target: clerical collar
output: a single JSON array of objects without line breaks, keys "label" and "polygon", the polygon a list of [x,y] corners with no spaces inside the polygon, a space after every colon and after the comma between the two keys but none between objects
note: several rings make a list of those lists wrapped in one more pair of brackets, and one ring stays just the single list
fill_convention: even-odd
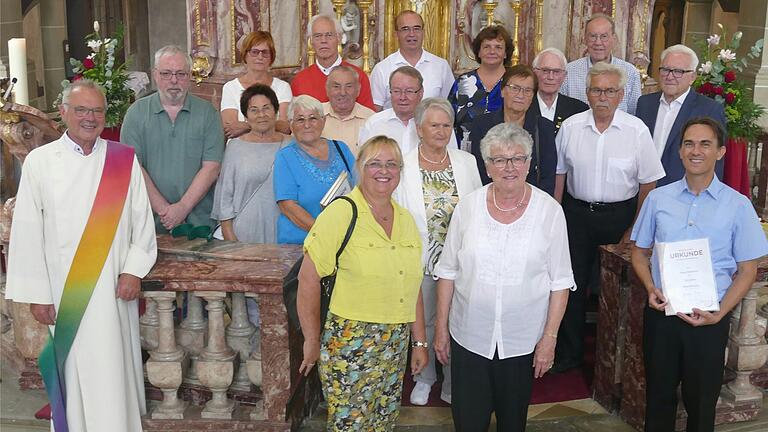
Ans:
[{"label": "clerical collar", "polygon": [[321,71],[324,75],[328,76],[333,68],[340,65],[342,61],[341,56],[337,56],[337,57],[336,61],[329,67],[327,68],[323,67],[316,59],[316,64],[317,66]]},{"label": "clerical collar", "polygon": [[[82,156],[86,156],[82,147],[69,137],[68,130],[63,134],[64,140],[69,147],[74,151]],[[103,141],[101,138],[97,138],[97,139],[90,154],[96,151],[97,146]]]}]

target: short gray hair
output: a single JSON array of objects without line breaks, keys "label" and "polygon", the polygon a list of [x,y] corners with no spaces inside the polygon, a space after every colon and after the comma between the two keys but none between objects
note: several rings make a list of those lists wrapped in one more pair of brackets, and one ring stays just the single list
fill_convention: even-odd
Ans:
[{"label": "short gray hair", "polygon": [[78,88],[82,88],[89,89],[97,91],[101,95],[104,102],[104,107],[107,108],[107,102],[105,92],[103,88],[97,83],[87,78],[84,78],[73,82],[66,87],[62,91],[62,95],[61,104],[65,105],[69,104],[71,94],[74,90]]},{"label": "short gray hair", "polygon": [[616,35],[615,28],[615,23],[614,19],[610,16],[606,14],[600,13],[595,13],[589,18],[585,24],[585,37],[586,35],[586,29],[590,23],[598,19],[603,19],[607,20],[610,24],[611,26],[611,30],[612,34]]},{"label": "short gray hair", "polygon": [[287,116],[289,121],[293,121],[294,111],[298,108],[305,110],[311,110],[315,112],[320,118],[324,117],[324,111],[322,103],[315,98],[311,96],[307,95],[300,95],[295,97],[294,97],[290,104],[289,104]]},{"label": "short gray hair", "polygon": [[[352,67],[344,64],[340,64],[332,68],[327,76],[329,77],[336,72],[345,72],[351,74],[354,78],[355,83],[358,87],[361,85],[359,76],[356,70]],[[326,78],[326,92],[328,91],[330,84],[330,80]]]},{"label": "short gray hair", "polygon": [[187,65],[187,70],[191,70],[192,64],[192,60],[189,54],[185,50],[180,47],[176,45],[167,45],[155,51],[154,60],[154,67],[156,68],[161,58],[167,56],[182,55],[184,58]]},{"label": "short gray hair", "polygon": [[436,109],[444,111],[449,116],[451,125],[454,123],[455,116],[452,105],[448,101],[447,99],[439,97],[430,97],[422,100],[417,106],[415,110],[414,117],[415,125],[420,127],[428,109]]},{"label": "short gray hair", "polygon": [[685,54],[689,56],[691,60],[690,62],[689,69],[693,70],[695,75],[699,62],[697,54],[690,48],[682,44],[677,44],[669,47],[662,51],[661,56],[661,62],[663,63],[665,58],[669,54],[676,53]]},{"label": "short gray hair", "polygon": [[623,90],[627,81],[627,77],[625,71],[619,66],[604,62],[598,62],[591,67],[588,73],[587,88],[591,86],[593,76],[608,74],[612,74],[619,77],[619,83],[618,87]]},{"label": "short gray hair", "polygon": [[394,76],[399,73],[408,76],[417,80],[418,81],[419,89],[423,88],[423,82],[424,80],[422,74],[415,67],[408,65],[403,65],[394,70],[389,76],[388,83],[390,87]]},{"label": "short gray hair", "polygon": [[541,61],[541,57],[545,54],[550,54],[556,56],[561,63],[563,68],[565,68],[568,62],[566,57],[562,51],[554,47],[550,47],[543,50],[536,55],[532,63],[532,68],[538,68]]},{"label": "short gray hair", "polygon": [[480,149],[483,160],[490,158],[491,148],[493,147],[509,149],[515,146],[519,146],[523,147],[525,154],[529,156],[532,154],[533,141],[530,135],[527,131],[515,124],[511,123],[500,123],[490,129],[480,143]]},{"label": "short gray hair", "polygon": [[342,28],[340,23],[335,16],[327,14],[319,14],[313,16],[309,21],[306,32],[306,36],[309,40],[312,36],[312,29],[315,23],[319,20],[324,19],[329,21],[333,24],[337,34],[339,38],[341,34],[343,34]]}]

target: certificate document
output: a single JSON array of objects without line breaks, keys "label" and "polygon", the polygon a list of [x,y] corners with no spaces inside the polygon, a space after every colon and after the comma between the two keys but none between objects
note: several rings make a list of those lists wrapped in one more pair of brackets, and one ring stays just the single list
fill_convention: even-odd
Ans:
[{"label": "certificate document", "polygon": [[661,289],[668,302],[664,312],[668,316],[682,313],[689,314],[695,308],[705,311],[719,311],[719,304],[708,239],[702,239],[660,243],[655,244],[655,252],[658,260],[661,280]]}]

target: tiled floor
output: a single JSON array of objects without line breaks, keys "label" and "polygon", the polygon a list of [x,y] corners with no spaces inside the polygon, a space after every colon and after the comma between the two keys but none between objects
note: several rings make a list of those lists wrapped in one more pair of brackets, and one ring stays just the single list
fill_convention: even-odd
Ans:
[{"label": "tiled floor", "polygon": [[[592,399],[582,399],[568,402],[534,405],[529,408],[528,432],[631,432],[634,431],[617,417],[609,414]],[[3,366],[0,387],[0,432],[36,432],[49,430],[49,422],[34,419],[34,413],[46,403],[46,397],[43,390],[20,392],[14,373]],[[448,432],[453,431],[450,408],[410,407],[403,407],[397,432]],[[727,425],[715,427],[717,432],[768,432],[768,395],[763,402],[764,409],[759,419],[752,422]],[[301,429],[304,432],[324,431],[324,413],[320,412]],[[495,425],[490,430],[495,432]]]}]

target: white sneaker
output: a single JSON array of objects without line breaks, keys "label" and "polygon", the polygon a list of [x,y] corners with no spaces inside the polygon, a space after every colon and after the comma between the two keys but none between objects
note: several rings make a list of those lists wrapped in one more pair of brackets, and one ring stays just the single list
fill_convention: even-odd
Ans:
[{"label": "white sneaker", "polygon": [[451,394],[447,394],[443,392],[441,392],[440,396],[441,400],[449,404],[451,404]]},{"label": "white sneaker", "polygon": [[423,406],[427,404],[429,396],[431,390],[431,386],[417,381],[410,395],[410,400],[411,404],[416,405]]}]

